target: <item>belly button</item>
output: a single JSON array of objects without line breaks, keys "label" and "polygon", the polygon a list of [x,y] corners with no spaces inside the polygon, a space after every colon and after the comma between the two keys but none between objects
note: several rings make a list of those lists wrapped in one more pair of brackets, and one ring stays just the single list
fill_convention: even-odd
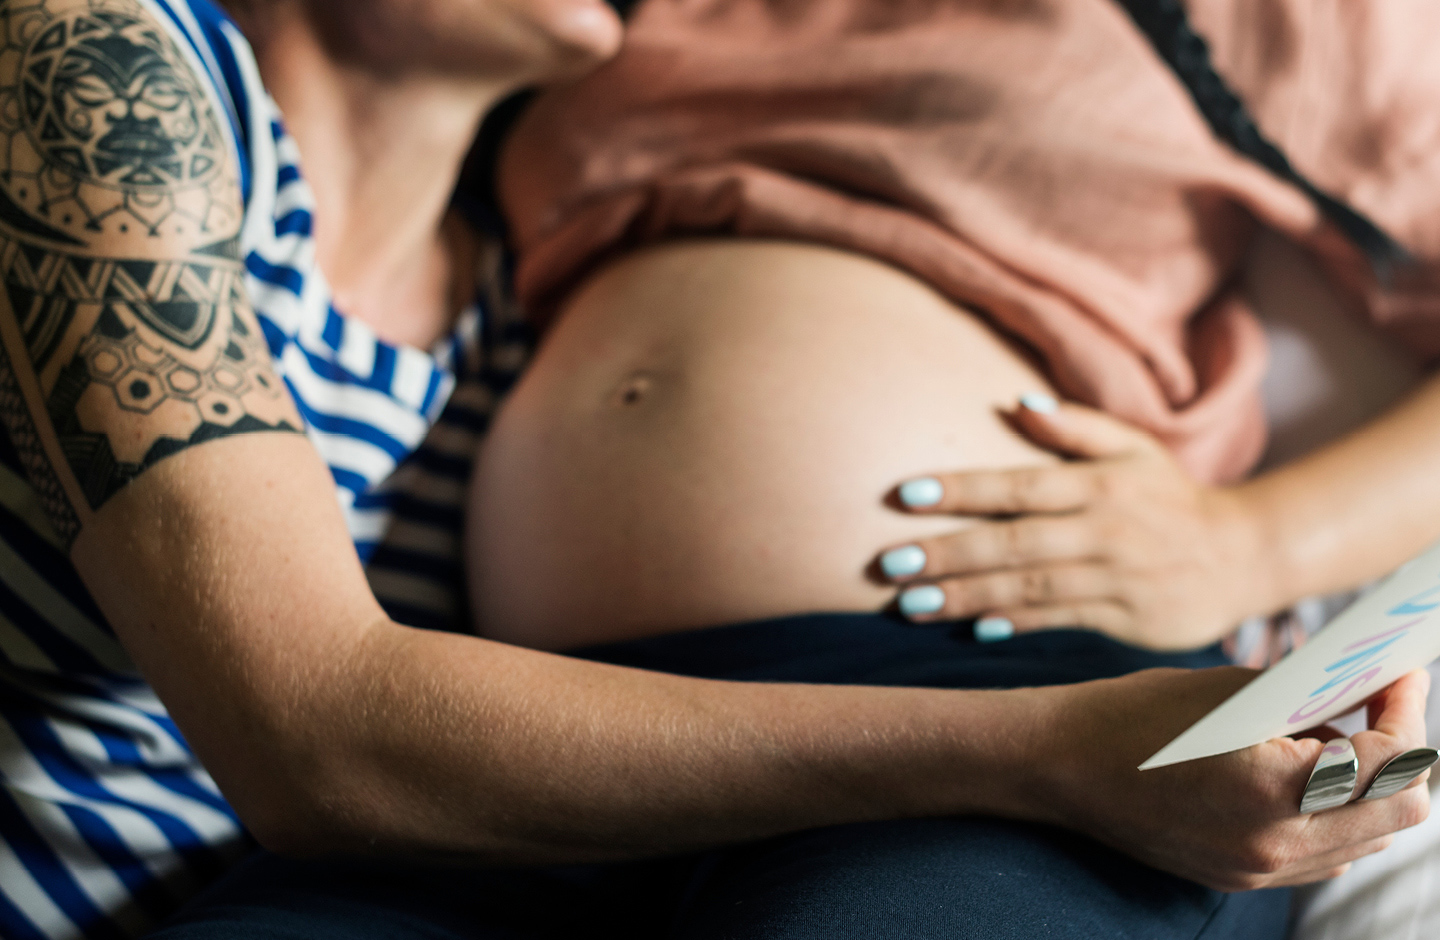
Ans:
[{"label": "belly button", "polygon": [[636,406],[648,397],[654,385],[654,379],[646,373],[636,373],[627,377],[621,384],[612,398],[615,403],[622,406]]}]

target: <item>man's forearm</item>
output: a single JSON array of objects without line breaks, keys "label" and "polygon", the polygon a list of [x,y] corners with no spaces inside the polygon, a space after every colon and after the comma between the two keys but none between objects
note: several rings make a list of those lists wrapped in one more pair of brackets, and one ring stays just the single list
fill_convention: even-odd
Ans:
[{"label": "man's forearm", "polygon": [[735,683],[689,679],[581,661],[468,638],[383,624],[372,629],[342,676],[308,700],[309,718],[283,730],[296,774],[276,774],[277,755],[248,766],[270,764],[268,780],[246,781],[247,790],[266,787],[259,836],[279,850],[452,854],[510,864],[557,863],[644,856],[723,845],[821,825],[881,819],[956,814],[1033,815],[1025,789],[1028,755],[1045,752],[1046,711],[1054,696],[1046,691],[953,691]]},{"label": "man's forearm", "polygon": [[885,819],[962,814],[1040,818],[1032,758],[1049,752],[1058,690],[966,691],[720,682],[646,672],[383,622],[370,627],[341,661],[318,671],[288,706],[269,696],[249,699],[256,716],[238,721],[257,733],[191,735],[198,751],[246,822],[268,848],[289,854],[366,853],[475,860],[497,864],[567,863],[651,856],[742,842],[817,826]]}]

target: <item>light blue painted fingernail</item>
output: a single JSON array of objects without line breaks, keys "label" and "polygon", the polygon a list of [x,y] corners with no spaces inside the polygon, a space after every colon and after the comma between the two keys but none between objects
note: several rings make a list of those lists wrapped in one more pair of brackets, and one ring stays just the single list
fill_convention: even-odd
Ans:
[{"label": "light blue painted fingernail", "polygon": [[937,505],[942,500],[944,492],[943,485],[939,479],[932,477],[926,477],[908,481],[900,486],[898,493],[900,501],[908,508],[923,508]]},{"label": "light blue painted fingernail", "polygon": [[937,613],[945,606],[945,594],[938,586],[926,585],[908,589],[900,594],[898,602],[901,613],[907,617],[922,616]]},{"label": "light blue painted fingernail", "polygon": [[987,643],[1005,640],[1015,636],[1015,627],[1009,619],[998,618],[985,618],[977,621],[974,626],[974,636],[978,642]]},{"label": "light blue painted fingernail", "polygon": [[1031,392],[1021,396],[1020,401],[1021,405],[1028,410],[1040,414],[1054,414],[1058,409],[1059,405],[1057,400],[1051,395],[1040,392]]},{"label": "light blue painted fingernail", "polygon": [[922,572],[927,564],[927,555],[919,546],[911,545],[890,550],[881,556],[880,565],[887,577],[894,579],[906,577]]}]

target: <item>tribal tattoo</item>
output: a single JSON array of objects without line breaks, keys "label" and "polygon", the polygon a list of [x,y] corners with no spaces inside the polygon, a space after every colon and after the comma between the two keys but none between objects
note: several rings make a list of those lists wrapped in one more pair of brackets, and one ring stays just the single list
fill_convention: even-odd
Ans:
[{"label": "tribal tattoo", "polygon": [[238,239],[242,218],[239,178],[220,119],[192,64],[137,0],[0,0],[0,296],[0,417],[62,539],[71,543],[88,515],[154,463],[195,444],[248,431],[296,431],[301,425],[246,298]]}]

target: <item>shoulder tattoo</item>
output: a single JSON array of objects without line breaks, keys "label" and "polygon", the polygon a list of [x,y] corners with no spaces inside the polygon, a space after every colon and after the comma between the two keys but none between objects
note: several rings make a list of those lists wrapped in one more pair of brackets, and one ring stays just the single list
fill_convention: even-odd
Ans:
[{"label": "shoulder tattoo", "polygon": [[0,301],[0,417],[64,542],[71,543],[88,515],[157,461],[198,443],[245,432],[297,430],[301,426],[288,393],[272,369],[269,352],[245,294],[238,238],[243,219],[239,183],[221,120],[183,52],[136,0],[0,0]]}]

